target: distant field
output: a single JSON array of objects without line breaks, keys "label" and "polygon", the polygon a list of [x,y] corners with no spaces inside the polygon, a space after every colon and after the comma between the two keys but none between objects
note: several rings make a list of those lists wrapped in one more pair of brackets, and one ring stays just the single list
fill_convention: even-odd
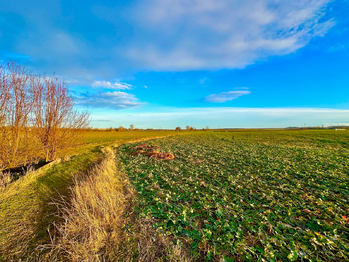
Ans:
[{"label": "distant field", "polygon": [[83,135],[83,139],[82,143],[87,144],[99,144],[112,143],[116,141],[123,141],[133,139],[139,139],[149,137],[163,136],[170,135],[175,135],[180,134],[185,132],[186,131],[181,132],[169,131],[132,131],[118,132],[110,131],[112,132],[102,131],[92,131],[88,132],[84,132]]},{"label": "distant field", "polygon": [[64,157],[66,155],[73,155],[85,153],[97,146],[101,146],[114,145],[121,144],[127,141],[149,138],[154,137],[159,137],[175,135],[184,134],[187,132],[185,131],[178,132],[172,131],[130,131],[120,132],[110,131],[112,132],[106,131],[89,131],[87,132],[83,132],[78,142],[78,146],[70,148],[62,153],[60,157]]},{"label": "distant field", "polygon": [[188,135],[151,140],[147,144],[160,146],[160,151],[172,153],[176,159],[167,161],[159,161],[142,155],[134,156],[130,155],[135,144],[122,145],[118,151],[118,155],[139,196],[139,202],[135,209],[139,216],[153,219],[160,232],[169,235],[191,247],[192,253],[198,258],[215,259],[225,257],[227,261],[245,260],[290,261],[300,260],[311,261],[349,261],[349,131],[316,130],[292,131],[245,131],[192,133]]}]

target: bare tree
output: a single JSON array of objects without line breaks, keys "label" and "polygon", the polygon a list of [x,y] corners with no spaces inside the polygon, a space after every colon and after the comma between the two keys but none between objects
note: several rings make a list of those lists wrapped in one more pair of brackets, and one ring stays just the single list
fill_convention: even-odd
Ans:
[{"label": "bare tree", "polygon": [[28,160],[28,153],[31,149],[29,145],[30,143],[28,136],[28,119],[33,105],[30,93],[30,79],[34,76],[23,66],[19,65],[12,61],[11,61],[4,65],[1,66],[0,108],[1,108],[0,118],[1,132],[0,165],[2,169],[16,166],[20,164],[25,164]]},{"label": "bare tree", "polygon": [[6,73],[6,69],[4,65],[0,65],[0,170],[6,167],[7,153],[7,134],[6,123],[9,106],[9,96],[10,98],[8,81]]},{"label": "bare tree", "polygon": [[27,164],[43,157],[48,161],[56,158],[58,152],[74,144],[79,136],[81,131],[88,126],[89,120],[89,114],[86,112],[80,112],[74,109],[73,99],[69,96],[66,83],[56,77],[42,77],[33,75],[27,68],[14,62],[7,62],[9,63],[0,65],[0,170],[2,170]]},{"label": "bare tree", "polygon": [[134,128],[134,125],[132,123],[130,126],[130,127],[131,132]]},{"label": "bare tree", "polygon": [[6,117],[8,112],[9,100],[10,96],[9,92],[9,88],[8,81],[6,73],[6,69],[4,65],[0,65],[0,130],[2,134],[3,130],[3,129],[6,125]]},{"label": "bare tree", "polygon": [[37,78],[32,83],[32,89],[34,101],[33,114],[34,112],[34,124],[37,137],[40,142],[46,162],[56,158],[58,152],[74,144],[79,136],[81,130],[87,127],[89,123],[89,113],[85,112],[82,113],[74,110],[74,103],[72,99],[69,95],[66,83],[55,76],[51,77]]}]

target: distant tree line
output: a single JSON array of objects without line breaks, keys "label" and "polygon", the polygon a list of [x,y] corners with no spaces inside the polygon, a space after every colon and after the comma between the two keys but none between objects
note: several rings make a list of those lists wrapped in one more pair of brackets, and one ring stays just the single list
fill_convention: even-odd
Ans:
[{"label": "distant tree line", "polygon": [[55,75],[51,76],[44,76],[36,75],[25,67],[14,62],[8,62],[0,65],[0,170],[26,165],[41,160],[50,161],[56,158],[61,151],[75,144],[82,130],[88,126],[89,122],[89,112],[82,113],[74,109],[74,103],[71,96],[68,93],[67,84]]},{"label": "distant tree line", "polygon": [[[89,127],[84,130],[89,131],[96,131],[100,132],[104,131],[109,132],[118,132],[135,131],[143,131],[146,129],[142,129],[134,128],[134,125],[130,125],[130,128],[126,128],[121,126],[116,128],[111,127],[107,128],[95,128]],[[146,130],[148,130],[147,128]],[[151,130],[153,130],[152,128]]]},{"label": "distant tree line", "polygon": [[[121,126],[116,128],[111,127],[107,128],[95,128],[89,127],[84,130],[88,131],[107,132],[119,132],[138,131],[182,131],[182,129],[181,127],[177,127],[174,129],[154,129],[150,128],[146,129],[134,128],[134,125],[130,125],[130,128],[126,128]],[[190,126],[186,126],[186,131],[207,131],[211,130],[207,125],[206,128],[198,129],[195,128]]]}]

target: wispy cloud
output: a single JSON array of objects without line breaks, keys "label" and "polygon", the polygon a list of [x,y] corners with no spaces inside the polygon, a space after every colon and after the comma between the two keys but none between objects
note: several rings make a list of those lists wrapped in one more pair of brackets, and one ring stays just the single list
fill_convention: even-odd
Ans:
[{"label": "wispy cloud", "polygon": [[349,126],[349,123],[347,122],[345,123],[324,123],[324,126],[328,127],[329,126]]},{"label": "wispy cloud", "polygon": [[99,87],[111,89],[128,90],[132,88],[133,86],[129,84],[120,82],[116,82],[112,83],[108,81],[94,81],[92,84],[93,87]]},{"label": "wispy cloud", "polygon": [[228,92],[224,92],[217,94],[212,94],[206,97],[205,100],[206,102],[217,103],[223,103],[229,101],[231,101],[241,96],[246,95],[252,93],[249,91],[230,91]]},{"label": "wispy cloud", "polygon": [[104,108],[116,110],[129,108],[136,107],[142,105],[134,95],[126,92],[115,91],[113,92],[108,92],[93,94],[88,93],[76,95],[74,98],[78,105],[96,108]]},{"label": "wispy cloud", "polygon": [[325,35],[330,28],[335,25],[334,20],[324,19],[325,9],[330,0],[246,0],[242,1],[234,0],[194,0],[190,1],[176,0],[171,1],[151,0],[139,5],[137,16],[139,25],[144,31],[152,34],[152,39],[142,39],[128,46],[124,53],[131,59],[137,61],[145,67],[163,70],[181,70],[227,68],[242,68],[257,61],[273,55],[282,55],[291,53],[305,46],[312,38]]},{"label": "wispy cloud", "polygon": [[[327,123],[344,125],[348,120],[349,110],[332,109],[324,108],[243,108],[225,107],[203,108],[165,108],[159,108],[156,113],[142,108],[142,111],[135,109],[121,110],[114,112],[92,115],[92,121],[110,119],[117,119],[117,125],[128,126],[131,124],[152,128],[173,128],[177,126],[183,126],[190,125],[199,128],[207,126],[214,128],[222,127],[243,128],[266,127],[282,127],[297,126],[301,127],[305,124],[308,126],[320,126]],[[95,122],[96,125],[106,127],[110,126],[110,123]]]},{"label": "wispy cloud", "polygon": [[[10,1],[5,1],[1,8],[4,14],[0,23],[4,37],[0,44],[1,50],[10,53],[26,54],[36,63],[29,63],[42,71],[55,72],[68,78],[83,79],[93,75],[92,79],[107,79],[142,70],[155,70],[160,71],[177,70],[181,71],[190,70],[226,68],[241,68],[271,56],[288,54],[302,48],[314,37],[323,36],[336,22],[325,16],[327,4],[332,0],[194,0],[187,1],[179,0],[168,1],[160,0],[143,0],[121,5],[117,4],[113,6],[102,1],[97,5],[105,8],[98,8],[87,1],[79,4],[81,10],[66,4],[65,11],[74,15],[76,21],[71,21],[74,30],[68,30],[66,17],[62,17],[60,1],[32,1],[18,0],[15,5]],[[87,30],[85,24],[88,23],[93,30]],[[113,33],[117,30],[118,34]]]}]

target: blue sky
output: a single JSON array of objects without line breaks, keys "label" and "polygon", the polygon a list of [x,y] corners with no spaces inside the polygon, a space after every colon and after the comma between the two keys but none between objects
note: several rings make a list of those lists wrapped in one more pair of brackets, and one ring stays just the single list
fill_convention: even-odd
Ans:
[{"label": "blue sky", "polygon": [[95,127],[113,127],[134,125],[140,128],[172,128],[189,125],[199,128],[208,127],[268,127],[349,125],[349,16],[349,2],[345,0],[332,1],[328,0],[199,0],[97,1],[36,0],[30,1],[0,1],[0,60],[16,60],[39,73],[56,74],[69,83],[69,88],[79,108],[90,108],[92,120],[91,125]]}]

